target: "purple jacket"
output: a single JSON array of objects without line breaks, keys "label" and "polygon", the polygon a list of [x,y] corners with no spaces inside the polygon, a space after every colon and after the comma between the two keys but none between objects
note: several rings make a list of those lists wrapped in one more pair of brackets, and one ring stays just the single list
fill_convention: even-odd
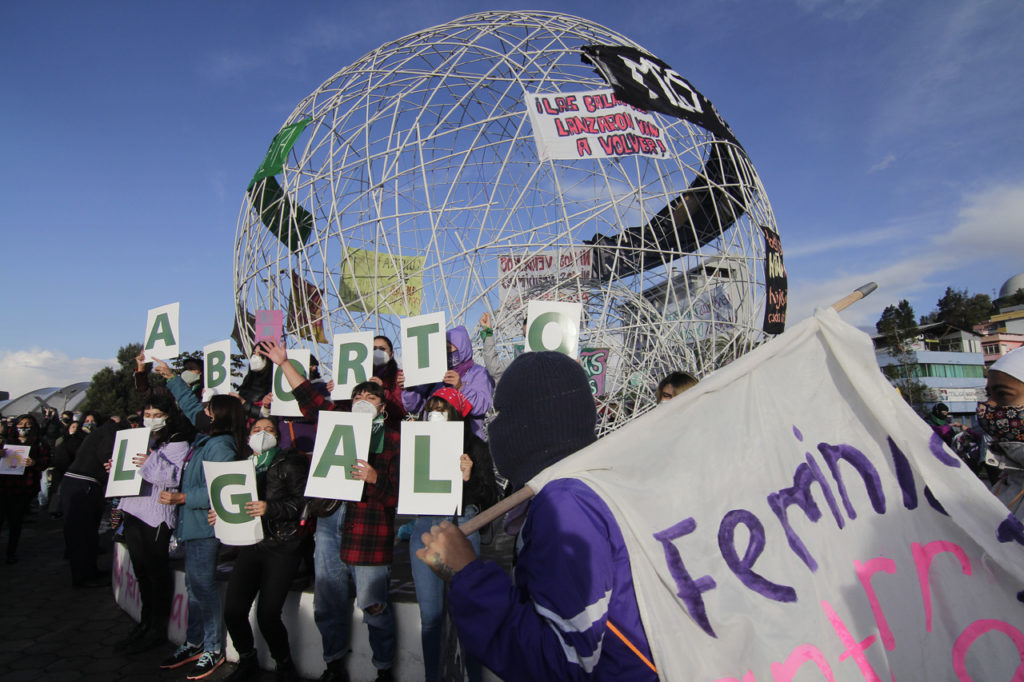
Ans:
[{"label": "purple jacket", "polygon": [[628,553],[619,527],[607,506],[587,485],[575,479],[557,479],[548,483],[532,501],[521,535],[522,545],[515,571],[514,586],[499,565],[477,559],[454,575],[448,591],[449,607],[461,641],[467,650],[507,682],[522,680],[622,680],[657,681],[657,676],[608,626],[610,621],[649,661],[653,660],[636,601]]},{"label": "purple jacket", "polygon": [[164,523],[171,529],[176,528],[177,514],[177,506],[158,503],[158,498],[161,491],[172,489],[176,491],[179,486],[185,458],[191,446],[187,441],[171,441],[163,444],[151,453],[140,469],[143,481],[139,496],[122,497],[118,508],[155,528]]},{"label": "purple jacket", "polygon": [[[462,386],[459,390],[463,393],[472,406],[467,420],[471,425],[472,433],[483,440],[487,440],[484,425],[484,416],[491,407],[495,385],[490,375],[484,367],[474,363],[472,346],[469,334],[465,327],[460,325],[446,332],[447,341],[456,347],[450,367],[458,373],[462,381]],[[432,393],[446,384],[440,383],[409,387],[402,390],[403,406],[408,413],[419,414]]]}]

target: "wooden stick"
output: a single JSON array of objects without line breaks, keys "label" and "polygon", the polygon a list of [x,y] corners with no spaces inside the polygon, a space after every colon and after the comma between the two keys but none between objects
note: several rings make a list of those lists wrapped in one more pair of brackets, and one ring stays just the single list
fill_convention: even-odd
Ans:
[{"label": "wooden stick", "polygon": [[[488,524],[516,506],[530,499],[535,493],[530,487],[524,486],[523,488],[482,512],[465,524],[459,527],[463,533],[467,536]],[[844,309],[853,303],[865,297],[877,289],[877,283],[869,282],[835,303],[831,306],[838,312]]]},{"label": "wooden stick", "polygon": [[838,312],[843,310],[855,302],[865,297],[877,289],[877,284],[873,282],[869,282],[830,306]]},{"label": "wooden stick", "polygon": [[525,486],[482,512],[465,524],[460,526],[463,534],[467,536],[485,526],[516,506],[530,499],[535,493],[531,488]]}]

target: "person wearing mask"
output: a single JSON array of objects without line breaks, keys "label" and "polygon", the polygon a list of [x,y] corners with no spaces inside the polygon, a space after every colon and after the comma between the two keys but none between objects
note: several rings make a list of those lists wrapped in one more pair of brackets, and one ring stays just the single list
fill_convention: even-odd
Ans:
[{"label": "person wearing mask", "polygon": [[[180,377],[195,395],[201,402],[203,389],[203,362],[201,358],[186,358],[181,362],[182,370]],[[134,381],[136,392],[142,394],[148,394],[152,389],[149,382],[148,373],[148,364],[143,350],[135,357],[137,365],[134,375]]]},{"label": "person wearing mask", "polygon": [[107,477],[105,466],[112,452],[117,432],[124,427],[112,420],[105,420],[94,413],[87,413],[84,417],[81,430],[86,434],[64,476],[61,486],[61,499],[66,556],[70,565],[72,585],[77,588],[106,586],[110,584],[110,576],[101,574],[97,566],[97,559],[99,552],[98,532],[106,506],[105,492]]},{"label": "person wearing mask", "polygon": [[[63,516],[61,487],[65,473],[73,461],[81,444],[87,435],[81,427],[82,422],[73,420],[68,423],[66,434],[59,440],[52,457],[51,462],[52,467],[50,499],[48,505],[48,510],[52,518],[59,518]],[[93,426],[97,417],[96,413],[86,413],[93,418]]]},{"label": "person wearing mask", "polygon": [[394,357],[394,351],[392,342],[387,336],[379,335],[373,338],[373,375],[369,380],[382,386],[385,390],[385,409],[387,421],[392,428],[399,428],[400,423],[405,417],[405,409],[402,403],[402,390],[399,384],[399,377],[404,384],[404,374],[399,369]]},{"label": "person wearing mask", "polygon": [[[447,386],[434,392],[425,405],[424,416],[425,421],[461,422],[465,425],[463,442],[465,451],[459,459],[463,482],[461,517],[418,515],[413,523],[409,547],[412,572],[421,621],[421,642],[426,682],[438,682],[444,613],[444,582],[425,564],[416,559],[416,552],[423,547],[422,536],[429,533],[431,527],[447,520],[458,526],[467,522],[480,512],[498,501],[498,487],[494,477],[492,460],[486,443],[475,436],[464,419],[472,410],[471,405],[459,391]],[[479,660],[471,656],[465,661],[469,682],[481,682],[482,668]],[[480,533],[476,531],[467,537],[478,557],[480,552]]]},{"label": "person wearing mask", "polygon": [[[19,475],[0,475],[0,531],[6,523],[8,531],[6,551],[6,564],[13,564],[17,562],[17,550],[25,517],[28,513],[31,501],[39,491],[41,475],[49,465],[50,453],[48,444],[41,438],[39,424],[31,414],[24,414],[17,417],[14,422],[14,430],[6,435],[0,446],[17,445],[30,447],[27,457],[17,458],[18,465],[24,465],[24,471]],[[5,450],[0,466],[7,466],[15,461],[13,455]]]},{"label": "person wearing mask", "polygon": [[[309,468],[309,460],[297,451],[278,449],[278,429],[275,420],[262,418],[252,423],[248,444],[257,479],[258,500],[246,503],[245,510],[250,516],[261,518],[265,538],[256,544],[241,547],[228,582],[224,612],[225,624],[239,656],[237,666],[227,678],[227,682],[244,682],[260,674],[253,633],[249,620],[249,613],[258,595],[256,615],[260,630],[276,663],[277,680],[297,680],[286,629],[280,616],[299,564],[301,539],[299,528],[305,502],[304,491]],[[212,509],[207,519],[212,526],[217,519]]]},{"label": "person wearing mask", "polygon": [[249,360],[249,370],[243,378],[237,392],[238,396],[242,402],[245,415],[249,419],[258,419],[269,416],[269,402],[267,398],[272,395],[272,367],[265,357],[254,351]]},{"label": "person wearing mask", "polygon": [[925,420],[936,434],[948,445],[952,448],[952,440],[955,434],[954,427],[950,424],[949,409],[947,405],[942,402],[935,404]]},{"label": "person wearing mask", "polygon": [[[641,620],[633,584],[630,558],[618,523],[603,499],[580,479],[566,478],[549,481],[532,500],[518,541],[520,548],[513,581],[499,565],[479,559],[459,529],[446,521],[423,536],[424,546],[416,555],[448,583],[448,606],[463,646],[505,681],[577,679],[656,681],[648,638]],[[558,352],[529,352],[518,357],[508,366],[494,395],[497,414],[489,425],[491,453],[500,473],[518,487],[525,484],[543,470],[595,441],[596,411],[587,376],[578,363]]]},{"label": "person wearing mask", "polygon": [[[168,553],[170,536],[177,524],[177,507],[160,503],[160,493],[177,491],[185,461],[191,448],[188,439],[193,430],[184,427],[182,416],[170,395],[159,393],[149,395],[143,411],[143,425],[151,430],[147,452],[134,454],[133,461],[143,479],[139,495],[122,497],[118,507],[123,513],[123,534],[139,590],[141,605],[140,623],[114,647],[132,654],[148,650],[165,642],[174,588]],[[108,461],[106,469],[109,474],[112,461]]]},{"label": "person wearing mask", "polygon": [[470,422],[473,434],[485,442],[487,438],[484,428],[484,417],[491,406],[494,387],[494,382],[487,370],[474,362],[470,337],[465,327],[460,325],[446,332],[448,351],[448,369],[440,383],[432,385],[427,384],[408,388],[402,387],[403,405],[408,413],[419,415],[423,410],[427,398],[442,386],[449,386],[461,392],[472,406],[472,410],[466,419]]},{"label": "person wearing mask", "polygon": [[207,518],[210,505],[203,465],[204,461],[221,462],[234,461],[245,449],[248,438],[240,401],[231,395],[215,395],[204,408],[189,385],[163,362],[157,359],[155,370],[167,380],[167,386],[185,417],[197,427],[209,422],[206,432],[197,434],[193,442],[193,452],[185,464],[179,492],[164,491],[159,494],[161,504],[178,506],[178,538],[185,546],[185,574],[188,597],[188,621],[185,642],[160,664],[162,669],[174,669],[196,661],[186,679],[202,679],[212,674],[225,660],[221,629],[223,610],[216,579],[216,568],[219,543]]},{"label": "person wearing mask", "polygon": [[[351,412],[365,412],[373,417],[368,459],[358,459],[350,472],[354,478],[365,482],[362,498],[357,502],[345,502],[329,515],[318,518],[315,539],[314,618],[321,635],[326,670],[321,682],[340,682],[348,680],[344,659],[350,651],[351,601],[349,591],[350,576],[356,591],[356,603],[363,611],[378,682],[393,680],[392,669],[396,653],[396,624],[388,590],[394,543],[394,521],[397,504],[400,436],[398,432],[387,425],[384,415],[385,390],[379,383],[368,381],[355,386],[351,394]],[[336,410],[338,406],[312,387],[287,360],[286,349],[267,340],[259,348],[271,361],[280,366],[304,415],[314,419],[320,410]]]},{"label": "person wearing mask", "polygon": [[698,380],[687,372],[677,371],[673,371],[660,381],[656,390],[656,399],[658,404],[665,402],[697,385]]},{"label": "person wearing mask", "polygon": [[1018,519],[1024,520],[1024,348],[1019,348],[1001,357],[989,368],[986,387],[987,399],[977,405],[977,416],[979,427],[992,439],[985,456],[985,462],[997,472],[991,490]]}]

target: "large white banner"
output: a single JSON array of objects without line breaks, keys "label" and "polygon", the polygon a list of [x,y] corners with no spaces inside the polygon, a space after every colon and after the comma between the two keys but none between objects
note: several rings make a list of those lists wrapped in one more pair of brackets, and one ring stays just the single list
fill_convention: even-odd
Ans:
[{"label": "large white banner", "polygon": [[[533,299],[581,302],[586,300],[587,292],[575,283],[585,285],[594,281],[593,252],[592,247],[570,247],[548,250],[523,252],[498,256],[498,290],[501,306],[515,308],[521,305],[524,298]],[[573,286],[564,286],[568,282]]]},{"label": "large white banner", "polygon": [[216,515],[214,530],[215,535],[223,544],[239,546],[256,544],[264,538],[261,518],[250,515],[246,509],[246,503],[258,501],[255,468],[251,459],[229,462],[204,461],[203,465],[211,507]]},{"label": "large white banner", "polygon": [[142,477],[134,461],[135,456],[148,454],[150,428],[143,427],[124,430],[117,432],[111,459],[111,468],[109,474],[105,493],[105,497],[135,496],[140,494],[142,482]]},{"label": "large white banner", "polygon": [[661,679],[700,682],[761,682],[837,680],[908,681],[1024,681],[1024,528],[902,400],[879,371],[870,339],[826,309],[705,379],[695,388],[538,475],[529,485],[536,491],[553,478],[573,476],[592,486],[614,512],[627,543],[641,614]]},{"label": "large white banner", "polygon": [[447,515],[461,515],[462,479],[459,459],[463,452],[464,426],[463,422],[425,422],[403,421],[401,427],[401,451],[399,479],[399,501],[397,510],[398,514]]},{"label": "large white banner", "polygon": [[603,90],[545,94],[524,94],[540,161],[559,159],[603,158],[639,155],[665,159],[669,154],[659,125],[651,115],[640,109],[622,102],[609,90]]}]

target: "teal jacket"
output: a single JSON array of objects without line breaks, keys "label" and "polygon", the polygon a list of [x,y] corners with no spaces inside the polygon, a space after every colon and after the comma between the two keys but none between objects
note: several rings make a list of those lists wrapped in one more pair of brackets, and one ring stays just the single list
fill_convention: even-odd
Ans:
[{"label": "teal jacket", "polygon": [[[205,434],[198,434],[193,443],[193,455],[185,466],[182,476],[180,491],[185,493],[185,502],[179,510],[177,533],[178,540],[188,540],[214,537],[213,527],[209,525],[207,517],[210,506],[206,481],[202,461],[225,462],[237,460],[237,448],[233,438],[226,434],[211,437]],[[195,424],[197,415],[201,414],[203,410],[202,405],[182,379],[176,376],[168,382],[167,386],[177,401],[179,407],[188,419]]]}]

